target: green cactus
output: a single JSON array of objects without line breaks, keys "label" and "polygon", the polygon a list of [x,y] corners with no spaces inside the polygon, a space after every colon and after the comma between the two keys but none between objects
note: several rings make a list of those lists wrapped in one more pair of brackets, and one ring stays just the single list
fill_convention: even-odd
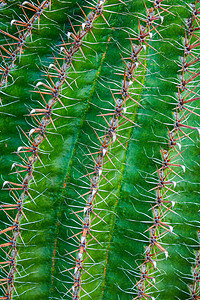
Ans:
[{"label": "green cactus", "polygon": [[169,0],[145,1],[140,0],[130,1],[112,0],[84,1],[46,0],[22,1],[0,0],[0,9],[0,181],[2,188],[0,195],[1,218],[0,237],[0,282],[1,288],[0,299],[93,299],[97,300],[150,299],[200,299],[199,282],[200,250],[199,217],[199,98],[200,4],[198,0],[192,1]]}]

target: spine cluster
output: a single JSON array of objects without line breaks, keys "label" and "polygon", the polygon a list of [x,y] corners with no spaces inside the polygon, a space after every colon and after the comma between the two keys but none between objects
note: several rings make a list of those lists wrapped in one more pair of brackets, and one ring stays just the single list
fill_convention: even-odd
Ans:
[{"label": "spine cluster", "polygon": [[[35,24],[37,20],[39,26],[39,20],[45,9],[51,5],[51,0],[46,0],[39,4],[38,6],[28,1],[24,1],[20,6],[22,9],[25,17],[25,21],[17,20],[13,19],[11,22],[11,26],[14,25],[16,26],[17,32],[15,35],[13,35],[0,29],[0,32],[6,36],[6,45],[0,45],[1,51],[0,49],[0,54],[2,59],[2,63],[0,67],[1,80],[0,81],[0,91],[4,87],[6,87],[8,82],[8,78],[10,74],[10,71],[14,68],[16,60],[19,55],[20,58],[24,48],[28,37],[31,36],[31,32],[34,27],[34,23]],[[29,19],[27,15],[26,10],[34,12],[34,15]],[[14,42],[7,42],[11,39]]]},{"label": "spine cluster", "polygon": [[[195,262],[192,267],[192,284],[189,285],[190,298],[188,299],[200,299],[200,283],[199,285],[200,279],[200,248],[199,250],[195,250]],[[198,241],[200,241],[200,233],[198,230]],[[199,245],[198,243],[198,247],[199,249]]]},{"label": "spine cluster", "polygon": [[[200,45],[199,38],[196,34],[200,28],[198,15],[200,12],[197,8],[198,2],[197,0],[195,4],[191,4],[192,14],[191,18],[188,18],[186,22],[184,44],[184,53],[181,59],[180,82],[177,87],[178,89],[177,97],[178,102],[174,110],[174,115],[175,121],[172,130],[168,129],[169,139],[168,150],[161,148],[162,166],[154,173],[158,173],[158,182],[155,187],[150,190],[156,190],[156,204],[152,207],[153,217],[153,225],[148,228],[150,235],[149,245],[145,249],[145,260],[140,267],[141,277],[137,283],[138,295],[133,299],[141,299],[154,298],[147,294],[145,290],[149,291],[155,282],[155,278],[151,276],[152,272],[157,268],[156,259],[158,253],[163,252],[167,259],[168,253],[166,249],[162,247],[160,243],[162,236],[173,232],[173,227],[166,223],[164,219],[169,211],[173,212],[173,208],[176,202],[169,200],[170,195],[175,193],[176,181],[172,180],[175,177],[182,177],[178,174],[180,167],[185,173],[185,166],[181,164],[177,163],[177,161],[181,156],[181,141],[187,138],[193,141],[190,136],[192,132],[196,130],[200,134],[200,128],[188,125],[189,117],[192,115],[200,116],[195,111],[195,107],[191,107],[191,103],[192,103],[200,99],[199,95],[197,92],[197,84],[196,82],[200,74],[198,70],[197,72],[199,59],[197,50]],[[199,290],[197,287],[198,280],[194,280],[194,284],[190,285],[191,299],[198,299]],[[193,270],[193,276],[198,279],[199,273],[198,265]],[[199,252],[196,253],[198,259]],[[150,278],[152,282],[149,281]]]},{"label": "spine cluster", "polygon": [[6,5],[6,2],[4,0],[0,0],[0,8],[1,8]]},{"label": "spine cluster", "polygon": [[[195,130],[200,134],[200,128],[188,125],[192,117],[199,117],[200,115],[196,111],[197,107],[191,105],[200,99],[200,95],[198,90],[200,74],[199,69],[199,52],[200,46],[198,33],[200,29],[199,22],[200,22],[199,15],[200,13],[199,2],[200,1],[196,0],[194,4],[190,4],[191,12],[192,10],[191,17],[186,20],[185,25],[184,50],[184,54],[181,60],[181,72],[180,79],[181,81],[178,87],[178,94],[177,92],[178,103],[175,109],[174,115],[175,117],[175,122],[173,130],[169,132],[170,140],[170,147],[174,147],[175,145],[179,145],[179,150],[181,146],[181,141],[184,139],[188,139],[193,142],[193,140],[191,137],[192,132]],[[199,250],[195,251],[196,256],[195,264],[192,268],[192,272],[193,284],[189,284],[189,289],[190,299],[200,299],[199,280],[199,265],[200,261]],[[199,231],[198,233],[198,239],[199,237]]]},{"label": "spine cluster", "polygon": [[[185,111],[187,120],[193,114],[198,117],[200,116],[199,114],[195,112],[195,107],[191,107],[190,104],[200,99],[200,95],[197,89],[199,81],[200,72],[197,72],[199,66],[198,62],[200,61],[199,52],[200,46],[198,33],[200,29],[199,23],[200,21],[199,17],[200,13],[199,1],[195,0],[195,4],[190,4],[191,9],[192,13],[191,17],[186,20],[186,26],[184,44],[184,55],[182,59],[182,72],[180,88],[181,89],[178,93],[178,108],[182,115],[182,120],[185,115]],[[195,263],[192,269],[192,279],[193,283],[189,285],[189,289],[190,299],[200,299],[200,284],[199,286],[200,278],[200,251],[195,249]],[[200,133],[200,128],[190,127],[191,130],[196,130]],[[198,230],[198,241],[200,241],[200,234]],[[191,139],[190,133],[186,136]],[[188,125],[183,127],[188,128]]]},{"label": "spine cluster", "polygon": [[179,164],[173,163],[173,159],[175,159],[179,154],[173,157],[170,157],[170,151],[165,150],[161,149],[162,165],[157,171],[159,179],[155,187],[149,191],[156,191],[156,203],[151,209],[153,213],[153,224],[145,231],[149,231],[150,237],[149,241],[149,245],[145,247],[144,255],[145,259],[143,263],[139,266],[140,274],[140,280],[136,283],[137,291],[137,296],[133,299],[156,299],[151,296],[151,289],[154,285],[156,281],[153,275],[157,269],[157,257],[160,253],[164,253],[166,260],[168,257],[168,252],[162,245],[161,239],[165,235],[173,232],[173,227],[164,221],[164,219],[169,211],[173,212],[173,208],[176,202],[169,200],[170,194],[174,192],[174,189],[176,185],[176,182],[169,179],[169,175],[174,173],[178,175],[174,169],[180,167],[185,170],[184,166]]},{"label": "spine cluster", "polygon": [[[126,58],[122,58],[125,65],[124,69],[122,85],[121,90],[111,92],[114,102],[115,107],[113,112],[105,114],[101,114],[106,124],[107,128],[104,136],[101,139],[95,131],[95,133],[100,144],[99,151],[92,154],[90,153],[94,162],[94,171],[86,176],[89,176],[90,182],[90,188],[88,192],[80,196],[85,200],[86,205],[82,211],[84,216],[82,218],[77,214],[81,212],[74,213],[82,224],[82,231],[69,238],[77,237],[79,248],[68,254],[75,259],[74,275],[71,273],[71,269],[66,269],[73,277],[74,283],[71,289],[67,293],[71,291],[73,300],[79,300],[81,290],[86,293],[83,287],[81,280],[82,275],[87,271],[84,266],[84,261],[90,256],[88,252],[88,245],[91,240],[94,239],[99,243],[95,237],[91,234],[91,222],[97,217],[101,219],[95,212],[94,205],[97,194],[103,201],[99,191],[99,185],[103,177],[103,167],[105,163],[109,161],[113,164],[108,151],[111,145],[117,142],[121,145],[120,136],[118,136],[117,130],[123,123],[130,122],[135,126],[139,126],[125,116],[127,100],[130,100],[136,104],[142,106],[133,98],[132,91],[133,93],[132,87],[135,81],[142,85],[142,83],[138,81],[138,77],[136,72],[139,67],[145,68],[143,62],[140,58],[140,53],[142,50],[146,50],[146,46],[149,46],[149,41],[152,37],[152,31],[157,31],[157,27],[163,22],[162,11],[160,0],[158,4],[155,3],[153,7],[149,9],[145,6],[147,14],[145,21],[145,26],[141,25],[139,19],[138,22],[139,33],[135,38],[130,37],[131,45],[131,55]],[[152,235],[152,245],[159,245],[163,252],[164,250],[158,243],[155,239],[155,242]],[[148,248],[147,251],[148,252],[147,259],[154,263]],[[77,252],[76,259],[71,255],[75,252]],[[142,294],[143,280],[140,292],[140,299]],[[145,277],[147,270],[144,271],[144,279],[149,277]],[[89,234],[92,238],[88,241]],[[117,99],[115,94],[120,95]],[[139,282],[137,286],[141,286]],[[97,157],[92,156],[97,154]],[[152,234],[154,229],[152,227]],[[146,267],[144,264],[142,268]],[[92,220],[92,214],[94,215]],[[84,255],[85,252],[86,258]]]},{"label": "spine cluster", "polygon": [[[53,109],[58,102],[64,107],[65,107],[61,100],[61,89],[64,84],[67,83],[67,78],[69,71],[72,66],[73,57],[77,51],[81,51],[81,47],[84,38],[92,29],[93,23],[98,17],[103,15],[103,7],[106,0],[102,1],[98,1],[96,6],[92,8],[92,10],[88,17],[86,17],[85,22],[81,25],[78,33],[76,33],[72,25],[72,29],[74,31],[67,34],[69,42],[64,42],[60,47],[60,53],[59,57],[55,58],[53,64],[50,64],[46,74],[48,79],[48,83],[39,82],[36,84],[36,88],[42,85],[43,89],[36,91],[41,97],[44,102],[44,107],[30,110],[30,115],[37,124],[37,127],[32,128],[27,135],[22,129],[22,132],[27,139],[27,146],[22,146],[18,147],[17,152],[18,157],[21,159],[21,163],[14,163],[11,167],[16,169],[16,173],[21,182],[17,183],[8,181],[3,182],[3,188],[9,190],[16,204],[5,204],[1,205],[1,209],[5,212],[11,224],[8,228],[0,231],[8,241],[0,246],[6,257],[5,261],[0,263],[4,274],[4,278],[0,280],[2,286],[4,291],[4,296],[0,297],[0,299],[11,299],[14,286],[14,275],[17,271],[16,259],[18,254],[17,245],[17,239],[22,238],[21,236],[20,221],[23,217],[27,219],[23,210],[27,195],[33,202],[34,200],[29,191],[31,182],[34,178],[33,175],[35,162],[38,161],[43,165],[40,155],[40,145],[45,139],[50,144],[48,139],[46,130],[48,125],[52,124],[55,129],[53,117]],[[37,19],[40,15],[40,12],[49,1],[44,1],[37,15]],[[16,210],[17,212],[14,219],[9,213],[10,210]],[[26,0],[23,5],[29,4]],[[18,194],[21,190],[21,194],[19,197]],[[86,234],[86,227],[83,232]],[[9,231],[12,235],[7,235]],[[53,68],[54,72],[50,72]],[[88,224],[88,220],[86,220],[86,224]],[[70,46],[68,49],[68,43]]]}]

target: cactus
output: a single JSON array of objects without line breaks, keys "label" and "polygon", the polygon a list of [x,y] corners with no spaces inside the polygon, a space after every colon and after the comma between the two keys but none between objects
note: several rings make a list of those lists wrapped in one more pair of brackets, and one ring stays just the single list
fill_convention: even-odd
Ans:
[{"label": "cactus", "polygon": [[64,0],[40,1],[20,1],[2,0],[0,4],[0,169],[1,176],[0,209],[1,218],[0,237],[0,282],[1,288],[0,299],[114,299],[200,299],[199,280],[200,253],[199,214],[199,136],[200,132],[199,95],[200,4],[198,0],[190,1],[170,0],[142,1],[102,0],[70,2]]}]

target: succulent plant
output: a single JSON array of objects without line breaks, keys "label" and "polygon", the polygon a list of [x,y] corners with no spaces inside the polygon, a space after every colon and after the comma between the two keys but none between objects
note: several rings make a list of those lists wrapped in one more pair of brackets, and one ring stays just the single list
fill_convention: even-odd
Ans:
[{"label": "succulent plant", "polygon": [[97,300],[150,299],[200,299],[199,280],[200,253],[199,212],[199,144],[200,124],[199,103],[200,1],[164,0],[147,1],[98,0],[86,1],[44,0],[22,1],[0,0],[0,179],[2,187],[0,194],[0,239],[0,280],[1,290],[0,299],[93,299]]}]

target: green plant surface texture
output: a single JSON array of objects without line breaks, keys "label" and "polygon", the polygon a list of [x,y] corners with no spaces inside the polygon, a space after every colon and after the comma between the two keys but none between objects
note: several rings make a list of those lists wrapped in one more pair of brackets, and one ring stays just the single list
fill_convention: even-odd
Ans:
[{"label": "green plant surface texture", "polygon": [[[129,92],[131,96],[126,99],[123,112],[117,123],[116,136],[109,144],[91,214],[91,227],[87,236],[87,247],[83,257],[80,295],[76,298],[72,296],[75,284],[75,265],[81,241],[87,197],[90,192],[96,157],[101,152],[103,142],[116,106],[116,99],[120,98],[127,63],[132,51],[131,44],[138,43],[134,39],[138,33],[139,19],[143,26],[147,11],[142,0],[122,2],[117,0],[105,1],[103,14],[95,20],[91,31],[85,35],[80,49],[75,53],[65,81],[60,90],[59,100],[52,110],[52,122],[48,125],[45,133],[47,138],[39,145],[39,158],[34,165],[33,176],[29,184],[30,197],[26,196],[24,203],[23,216],[20,222],[20,235],[17,240],[17,267],[12,298],[23,299],[93,299],[97,300],[154,299],[166,300],[181,299],[193,299],[187,285],[193,284],[192,269],[195,264],[195,250],[199,249],[198,231],[199,227],[199,139],[198,130],[185,130],[190,136],[181,139],[181,150],[177,147],[170,150],[168,130],[172,130],[174,125],[174,114],[177,101],[177,86],[180,82],[181,58],[184,54],[185,20],[191,16],[190,1],[162,1],[161,6],[165,8],[156,22],[159,26],[152,27],[153,37],[147,39],[146,45],[139,54],[138,67]],[[36,22],[21,54],[17,59],[8,79],[8,85],[1,88],[0,121],[0,183],[3,187],[0,193],[0,205],[11,204],[17,201],[5,181],[20,183],[26,172],[16,173],[12,163],[21,164],[20,154],[16,151],[21,146],[30,146],[31,130],[39,125],[32,111],[46,106],[40,94],[46,88],[36,85],[41,82],[50,83],[48,75],[56,72],[51,65],[57,60],[61,65],[62,46],[72,47],[70,35],[84,28],[82,24],[91,11],[96,6],[96,2],[51,0],[51,9],[47,8],[41,16],[39,26]],[[146,291],[147,295],[138,297],[138,282],[141,277],[141,266],[144,260],[144,247],[149,245],[150,233],[146,230],[152,225],[153,219],[152,207],[155,203],[155,187],[158,181],[158,169],[162,166],[161,149],[167,149],[173,157],[180,152],[174,163],[185,166],[185,173],[181,167],[176,168],[176,173],[170,172],[170,178],[177,183],[167,194],[169,200],[175,202],[175,206],[169,208],[163,222],[173,226],[173,232],[163,234],[160,244],[168,253],[168,258],[161,250],[156,256],[156,267],[149,271],[155,280]],[[14,19],[23,19],[23,12],[19,6],[22,2],[5,1],[6,5],[0,8],[0,29],[13,35],[17,34],[16,26],[9,24]],[[6,213],[1,209],[1,228],[1,262],[7,259],[6,252],[8,248],[2,247],[14,230],[7,232],[8,236],[2,233],[15,218],[16,210],[11,210]],[[198,100],[191,104],[197,114],[192,113],[185,124],[199,129]],[[12,42],[12,38],[1,34],[0,45]],[[199,92],[199,81],[198,77],[192,81],[197,96]],[[2,284],[0,298],[4,296],[6,284]],[[199,69],[198,61],[191,70],[196,73]],[[3,266],[0,279],[5,278],[6,271]],[[153,7],[152,1],[145,1],[147,8]],[[51,98],[51,94],[43,94],[47,102]],[[200,55],[198,46],[194,51],[196,56]],[[198,43],[199,35],[198,29],[195,33]],[[17,190],[16,195],[21,196],[21,190]],[[38,5],[40,1],[33,1],[34,5]],[[28,10],[28,16],[32,16],[32,12]],[[52,76],[54,83],[58,80]]]},{"label": "green plant surface texture", "polygon": [[[137,288],[136,283],[140,274],[138,267],[144,259],[144,245],[148,246],[149,236],[148,232],[144,233],[150,220],[152,213],[150,209],[155,203],[155,192],[149,191],[152,187],[151,183],[158,181],[157,176],[152,176],[158,166],[156,159],[161,160],[160,147],[167,149],[168,134],[166,125],[170,128],[173,124],[173,118],[172,111],[175,97],[178,66],[173,61],[179,61],[183,47],[177,48],[175,42],[182,44],[182,31],[178,25],[182,23],[181,19],[176,18],[176,25],[172,16],[173,21],[168,19],[166,24],[172,21],[173,27],[167,27],[162,33],[162,37],[169,41],[160,44],[160,54],[154,57],[154,63],[151,58],[147,64],[149,72],[145,85],[149,88],[143,92],[145,112],[151,118],[146,118],[144,114],[138,114],[138,122],[142,125],[142,129],[134,128],[133,134],[136,140],[129,143],[125,172],[120,191],[119,204],[116,211],[117,215],[115,226],[113,232],[113,239],[107,267],[108,271],[107,278],[107,285],[105,289],[105,299],[109,299],[111,294],[115,300],[115,290],[110,289],[110,282],[117,282],[120,289],[128,295],[121,296],[119,291],[120,299],[137,297]],[[186,150],[183,154],[183,161],[186,168],[186,173],[180,172],[177,181],[176,194],[171,195],[176,202],[174,210],[175,213],[170,212],[166,219],[174,228],[175,235],[167,235],[162,241],[169,254],[168,259],[158,258],[157,266],[161,272],[155,271],[154,275],[157,283],[153,295],[157,299],[189,299],[188,283],[192,283],[191,268],[191,262],[194,262],[194,250],[199,248],[197,237],[199,209],[198,193],[199,179],[194,175],[199,159],[199,146],[198,135],[195,131],[192,137],[196,143],[188,141],[183,142],[182,150]],[[153,50],[149,48],[148,56],[152,58]],[[198,122],[195,116],[191,123]],[[189,13],[183,10],[183,17]],[[171,54],[163,58],[163,53]],[[127,277],[127,286],[123,283]],[[118,264],[118,270],[114,267]],[[125,276],[122,277],[122,270]],[[119,246],[123,244],[123,249]],[[179,41],[175,36],[180,38]]]}]

